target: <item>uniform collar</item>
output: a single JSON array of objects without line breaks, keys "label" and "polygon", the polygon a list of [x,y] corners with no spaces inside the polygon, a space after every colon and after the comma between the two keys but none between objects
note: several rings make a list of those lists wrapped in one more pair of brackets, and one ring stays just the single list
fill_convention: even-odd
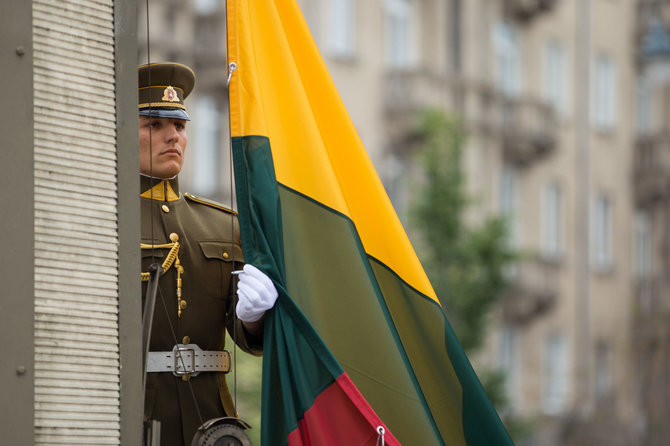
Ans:
[{"label": "uniform collar", "polygon": [[176,176],[174,178],[166,179],[154,178],[144,175],[140,175],[141,193],[139,197],[153,199],[159,201],[177,201],[180,197],[178,179]]}]

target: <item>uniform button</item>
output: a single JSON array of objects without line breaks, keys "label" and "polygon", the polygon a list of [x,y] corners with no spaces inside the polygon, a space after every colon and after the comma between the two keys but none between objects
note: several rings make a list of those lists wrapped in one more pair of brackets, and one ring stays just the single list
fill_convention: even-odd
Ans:
[{"label": "uniform button", "polygon": [[227,252],[223,252],[222,256],[223,256],[224,259],[228,259],[229,258],[229,254]]},{"label": "uniform button", "polygon": [[181,302],[180,303],[179,305],[182,310],[185,309],[186,309],[187,305],[187,301],[183,299],[179,301]]},{"label": "uniform button", "polygon": [[189,336],[184,336],[182,340],[182,344],[186,345],[189,344],[190,344],[191,340]]},{"label": "uniform button", "polygon": [[170,211],[169,207],[168,206],[164,204],[163,206],[162,204],[162,209],[165,213],[169,213]]},{"label": "uniform button", "polygon": [[170,240],[173,242],[177,242],[179,240],[179,236],[175,233],[171,233],[169,236]]}]

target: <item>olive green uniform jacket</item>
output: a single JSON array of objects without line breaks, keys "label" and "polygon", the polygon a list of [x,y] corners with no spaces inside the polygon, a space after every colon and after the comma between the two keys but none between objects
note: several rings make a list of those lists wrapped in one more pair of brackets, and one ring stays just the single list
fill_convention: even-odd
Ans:
[{"label": "olive green uniform jacket", "polygon": [[[182,292],[181,315],[178,315],[177,282],[177,267],[174,263],[160,278],[151,334],[150,351],[171,351],[176,342],[184,344],[194,343],[204,350],[223,350],[227,331],[241,349],[255,355],[261,355],[261,340],[250,339],[235,315],[236,297],[231,272],[242,267],[243,261],[237,217],[235,213],[219,205],[189,194],[180,195],[177,179],[157,180],[141,175],[141,215],[142,271],[146,272],[152,263],[163,263],[175,239],[180,244],[177,257],[183,270],[181,274]],[[223,373],[203,372],[189,380],[198,403],[197,409],[188,382],[170,372],[148,373],[144,417],[161,421],[161,445],[189,445],[197,427],[201,424],[198,408],[203,421],[222,416],[235,416],[235,409]],[[146,282],[143,282],[143,300],[146,293]],[[170,323],[175,331],[173,336]]]}]

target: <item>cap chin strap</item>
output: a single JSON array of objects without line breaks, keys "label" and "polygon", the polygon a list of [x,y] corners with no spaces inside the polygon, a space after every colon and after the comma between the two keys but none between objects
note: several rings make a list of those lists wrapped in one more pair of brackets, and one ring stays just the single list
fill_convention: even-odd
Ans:
[{"label": "cap chin strap", "polygon": [[164,180],[171,180],[177,178],[178,174],[171,177],[165,178],[157,177],[152,175],[148,175],[140,172],[140,175],[151,179],[163,181]]}]

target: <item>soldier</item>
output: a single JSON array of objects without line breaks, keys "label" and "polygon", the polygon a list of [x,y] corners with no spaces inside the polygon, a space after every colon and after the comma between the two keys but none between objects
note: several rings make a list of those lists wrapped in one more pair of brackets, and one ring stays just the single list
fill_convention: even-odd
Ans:
[{"label": "soldier", "polygon": [[[151,336],[145,402],[145,418],[161,421],[161,445],[190,445],[193,435],[202,421],[225,416],[236,416],[233,400],[226,384],[225,374],[230,368],[230,355],[224,351],[226,329],[241,349],[254,355],[261,355],[264,312],[275,304],[277,293],[270,279],[252,265],[244,265],[235,297],[232,272],[241,268],[243,261],[238,222],[235,212],[221,205],[187,193],[180,193],[177,176],[182,168],[187,143],[186,122],[190,120],[183,102],[194,87],[195,75],[189,67],[174,63],[156,63],[139,67],[139,127],[141,186],[141,233],[142,271],[146,272],[152,263],[162,264],[164,273],[160,278]],[[148,280],[148,273],[143,273],[143,280]],[[215,371],[200,371],[203,367]],[[176,351],[182,354],[175,359]]]}]

